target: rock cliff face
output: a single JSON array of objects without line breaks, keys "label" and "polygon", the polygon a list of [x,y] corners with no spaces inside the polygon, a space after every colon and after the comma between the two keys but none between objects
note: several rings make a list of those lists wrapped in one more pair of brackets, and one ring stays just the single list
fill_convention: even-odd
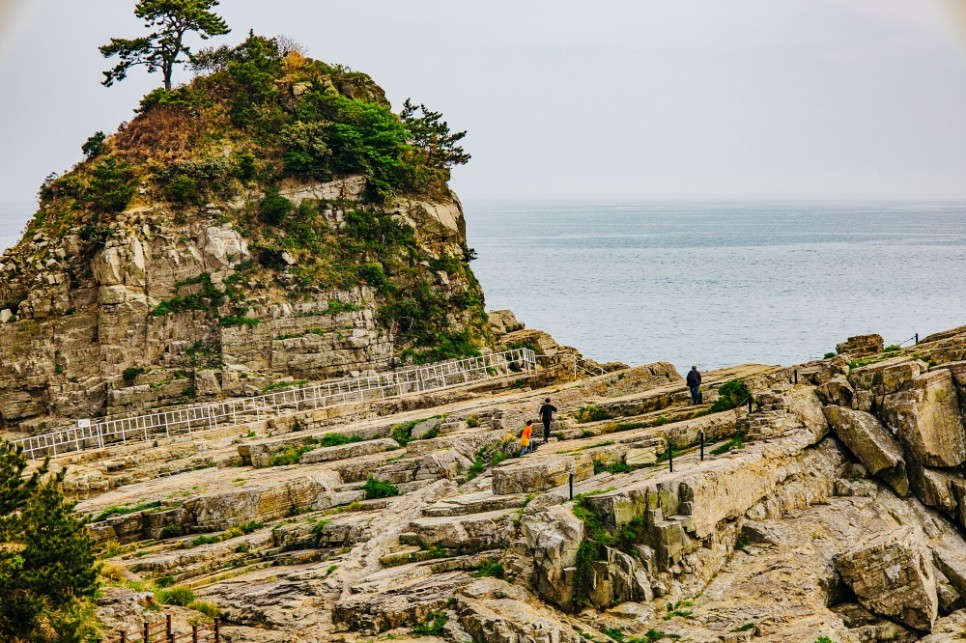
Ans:
[{"label": "rock cliff face", "polygon": [[[420,124],[393,116],[381,90],[368,77],[280,51],[274,42],[252,37],[188,86],[147,96],[136,119],[88,151],[89,158],[64,176],[49,179],[41,189],[41,204],[23,239],[0,259],[0,424],[25,428],[59,418],[86,417],[258,392],[283,380],[323,379],[383,369],[410,360],[430,361],[475,352],[491,343],[480,289],[470,269],[460,201],[445,186],[449,165],[427,158],[441,143],[415,144],[411,134]],[[257,81],[245,74],[253,65],[267,77]]]},{"label": "rock cliff face", "polygon": [[[340,423],[318,411],[217,430],[206,436],[163,439],[150,448],[118,447],[107,453],[74,454],[57,462],[71,467],[67,480],[101,545],[116,551],[122,579],[106,590],[98,612],[109,629],[158,617],[138,605],[121,620],[113,606],[131,599],[130,586],[183,582],[221,609],[223,632],[237,642],[405,640],[417,634],[455,642],[654,641],[677,638],[707,643],[744,640],[869,642],[957,640],[966,620],[965,477],[960,463],[964,361],[942,361],[966,351],[964,331],[897,353],[874,353],[858,360],[846,355],[790,367],[747,365],[705,373],[704,405],[692,406],[682,378],[667,363],[624,369],[543,389],[511,386],[468,397],[455,390],[432,409]],[[553,439],[521,458],[515,432],[548,395],[559,408]],[[493,320],[502,331],[522,332],[507,313]],[[753,399],[726,401],[740,381]]]}]

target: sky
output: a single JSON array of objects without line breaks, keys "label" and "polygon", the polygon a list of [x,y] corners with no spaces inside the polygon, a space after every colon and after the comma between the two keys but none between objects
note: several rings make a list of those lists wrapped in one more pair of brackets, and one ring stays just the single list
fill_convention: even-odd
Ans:
[{"label": "sky", "polygon": [[[469,131],[464,146],[474,159],[454,172],[452,186],[464,199],[620,199],[625,198],[748,199],[966,199],[966,0],[537,0],[274,0],[223,0],[217,9],[233,32],[208,44],[237,44],[251,29],[262,35],[285,34],[303,45],[309,56],[369,73],[384,88],[396,109],[407,96],[443,113],[453,129]],[[0,0],[0,202],[30,202],[46,174],[65,171],[81,159],[81,144],[96,131],[113,132],[120,122],[131,119],[140,96],[161,83],[161,76],[133,69],[128,79],[108,89],[100,85],[102,71],[112,66],[96,49],[113,37],[143,36],[145,30],[133,14],[134,0]],[[189,80],[188,70],[177,71],[175,82]]]}]

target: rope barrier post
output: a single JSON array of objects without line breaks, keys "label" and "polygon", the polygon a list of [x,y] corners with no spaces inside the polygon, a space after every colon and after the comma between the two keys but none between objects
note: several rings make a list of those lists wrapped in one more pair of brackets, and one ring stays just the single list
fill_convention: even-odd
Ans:
[{"label": "rope barrier post", "polygon": [[668,451],[669,471],[673,473],[673,443],[670,439],[667,442]]},{"label": "rope barrier post", "polygon": [[700,460],[704,462],[705,434],[703,429],[699,431],[700,441]]},{"label": "rope barrier post", "polygon": [[220,643],[220,623],[218,618],[214,618],[214,639],[215,643]]},{"label": "rope barrier post", "polygon": [[126,632],[127,631],[121,631],[119,639],[120,643],[127,643]]},{"label": "rope barrier post", "polygon": [[143,624],[143,643],[150,643],[150,624],[146,620]]},{"label": "rope barrier post", "polygon": [[166,634],[168,643],[174,643],[175,640],[172,625],[172,617],[169,613],[166,616]]},{"label": "rope barrier post", "polygon": [[798,384],[798,370],[796,367],[794,370],[794,383],[797,384]]},{"label": "rope barrier post", "polygon": [[749,395],[748,402],[748,412],[751,413],[753,412],[753,398]]},{"label": "rope barrier post", "polygon": [[917,332],[915,335],[915,344],[918,345],[919,341],[919,335]]},{"label": "rope barrier post", "polygon": [[196,625],[192,625],[192,643],[198,643],[198,626]]},{"label": "rope barrier post", "polygon": [[574,474],[571,472],[569,475],[569,496],[570,500],[573,500],[574,494]]}]

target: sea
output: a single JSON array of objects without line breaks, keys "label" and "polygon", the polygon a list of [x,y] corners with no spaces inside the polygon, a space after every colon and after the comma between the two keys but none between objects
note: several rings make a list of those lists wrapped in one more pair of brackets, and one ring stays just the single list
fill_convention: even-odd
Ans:
[{"label": "sea", "polygon": [[[742,363],[793,364],[821,357],[849,336],[879,332],[888,344],[912,345],[919,336],[966,324],[966,202],[762,202],[466,200],[467,240],[478,256],[471,265],[484,288],[487,310],[511,309],[526,326],[548,331],[559,343],[576,347],[587,358],[638,365],[667,360],[683,373],[693,364],[704,370]],[[35,206],[30,203],[0,203],[0,246],[7,247],[17,242]]]}]

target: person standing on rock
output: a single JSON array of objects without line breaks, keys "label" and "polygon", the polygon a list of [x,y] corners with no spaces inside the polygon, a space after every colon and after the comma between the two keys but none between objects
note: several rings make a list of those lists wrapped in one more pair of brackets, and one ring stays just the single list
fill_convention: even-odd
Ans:
[{"label": "person standing on rock", "polygon": [[690,371],[687,376],[686,380],[692,399],[692,404],[698,404],[699,400],[699,389],[702,379],[701,375],[696,366],[692,366]]},{"label": "person standing on rock", "polygon": [[553,415],[558,409],[551,404],[550,398],[546,398],[543,405],[540,408],[539,415],[544,427],[544,431],[543,440],[545,444],[548,441],[551,433],[551,426]]},{"label": "person standing on rock", "polygon": [[532,420],[528,420],[522,432],[520,441],[521,447],[520,457],[524,456],[530,450],[532,431]]}]

